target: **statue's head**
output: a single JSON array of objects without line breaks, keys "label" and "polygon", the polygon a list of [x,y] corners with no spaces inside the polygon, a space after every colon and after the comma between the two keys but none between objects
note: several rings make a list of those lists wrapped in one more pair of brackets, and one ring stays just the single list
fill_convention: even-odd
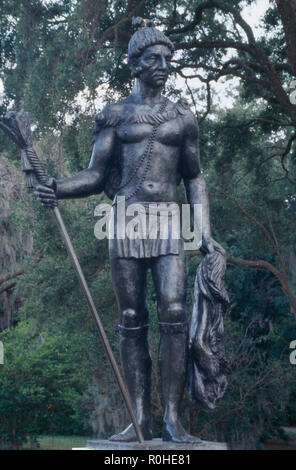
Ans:
[{"label": "statue's head", "polygon": [[133,18],[133,25],[139,28],[133,35],[130,40],[128,48],[128,56],[132,77],[137,78],[148,83],[154,87],[159,87],[164,85],[169,73],[170,63],[174,50],[174,45],[164,33],[153,27],[150,21],[139,18]]}]

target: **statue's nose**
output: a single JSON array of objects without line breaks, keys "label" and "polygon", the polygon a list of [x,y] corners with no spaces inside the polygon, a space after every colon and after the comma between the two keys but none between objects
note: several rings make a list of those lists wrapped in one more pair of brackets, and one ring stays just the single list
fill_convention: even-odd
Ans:
[{"label": "statue's nose", "polygon": [[166,57],[160,57],[159,68],[164,69],[162,70],[166,70],[167,68],[167,62],[165,58]]}]

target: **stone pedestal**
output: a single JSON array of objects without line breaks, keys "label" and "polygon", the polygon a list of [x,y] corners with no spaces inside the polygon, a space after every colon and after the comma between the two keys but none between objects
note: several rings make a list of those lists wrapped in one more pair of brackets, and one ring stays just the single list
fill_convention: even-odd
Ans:
[{"label": "stone pedestal", "polygon": [[195,444],[188,443],[180,444],[169,442],[165,442],[160,439],[154,439],[150,441],[145,441],[144,443],[134,442],[128,443],[114,442],[106,440],[91,440],[87,441],[86,450],[100,450],[109,451],[111,450],[118,451],[124,450],[135,451],[143,450],[148,451],[154,450],[161,451],[181,451],[185,450],[189,451],[196,450],[227,450],[227,444],[214,442],[202,441],[199,443],[193,443]]}]

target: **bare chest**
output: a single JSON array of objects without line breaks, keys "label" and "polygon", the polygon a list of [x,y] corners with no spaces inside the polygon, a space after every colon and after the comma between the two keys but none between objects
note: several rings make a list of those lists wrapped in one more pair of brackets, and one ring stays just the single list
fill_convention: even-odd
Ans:
[{"label": "bare chest", "polygon": [[[117,129],[117,136],[120,141],[124,144],[133,144],[140,143],[147,140],[150,136],[153,130],[153,123],[137,123],[133,122],[131,123],[127,122],[120,125]],[[166,146],[177,146],[181,143],[182,137],[182,128],[180,123],[178,119],[171,119],[171,120],[158,124],[155,135],[155,141]]]}]

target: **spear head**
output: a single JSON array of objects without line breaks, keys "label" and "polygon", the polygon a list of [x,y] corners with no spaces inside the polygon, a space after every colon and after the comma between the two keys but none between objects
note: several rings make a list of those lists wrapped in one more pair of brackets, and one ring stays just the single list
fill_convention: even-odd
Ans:
[{"label": "spear head", "polygon": [[22,170],[25,174],[26,178],[26,186],[30,189],[35,187],[38,183],[42,184],[46,184],[48,180],[46,173],[33,147],[33,141],[29,116],[29,114],[23,110],[18,112],[9,111],[1,121],[0,119],[0,126],[4,131],[15,143],[21,150],[21,156]]}]

